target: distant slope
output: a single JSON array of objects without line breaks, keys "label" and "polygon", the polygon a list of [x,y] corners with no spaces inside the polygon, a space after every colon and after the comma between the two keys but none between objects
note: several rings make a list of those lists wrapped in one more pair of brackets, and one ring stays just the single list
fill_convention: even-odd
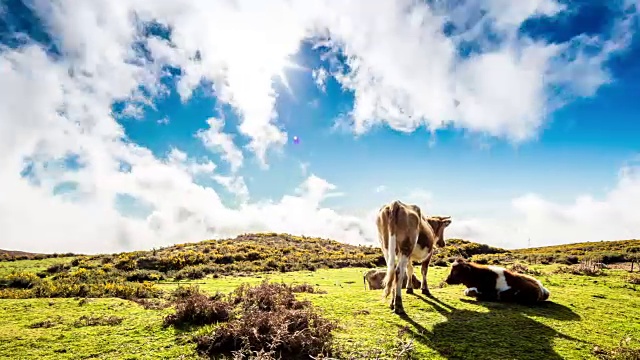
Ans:
[{"label": "distant slope", "polygon": [[0,249],[0,256],[4,255],[11,256],[23,256],[32,257],[38,254],[35,253],[32,253],[28,252],[13,250],[8,250]]},{"label": "distant slope", "polygon": [[108,255],[99,255],[88,257],[88,261],[98,261],[102,264],[111,263],[116,269],[130,271],[135,269],[157,271],[165,273],[179,272],[177,277],[198,278],[205,274],[226,274],[249,273],[267,271],[279,271],[284,272],[300,270],[312,270],[320,268],[365,267],[381,266],[385,264],[381,251],[377,247],[367,246],[356,246],[342,243],[332,240],[272,233],[260,233],[258,234],[244,234],[231,239],[217,240],[209,240],[193,243],[180,244],[148,251],[139,251]]},{"label": "distant slope", "polygon": [[640,260],[640,240],[636,239],[629,240],[602,241],[596,242],[586,242],[521,249],[510,251],[514,256],[521,259],[530,259],[534,262],[545,263],[550,263],[554,262],[570,264],[576,263],[583,260],[591,260],[601,262],[607,264],[634,261]]},{"label": "distant slope", "polygon": [[0,261],[5,261],[28,260],[38,260],[50,258],[69,257],[76,256],[76,254],[70,253],[59,254],[55,253],[51,254],[35,253],[16,250],[8,250],[0,249]]},{"label": "distant slope", "polygon": [[628,240],[603,241],[595,242],[584,242],[560,245],[555,245],[514,250],[511,252],[524,254],[533,253],[569,253],[575,255],[583,255],[591,253],[612,252],[629,252],[636,253],[640,252],[640,240],[636,239],[632,239]]},{"label": "distant slope", "polygon": [[[107,254],[82,257],[93,260],[99,260],[103,264],[112,262],[122,268],[156,270],[164,272],[181,269],[187,266],[214,264],[219,266],[232,268],[236,271],[259,271],[270,270],[291,271],[295,269],[324,267],[333,268],[352,266],[385,266],[384,258],[377,244],[373,246],[353,246],[333,240],[273,233],[260,233],[256,234],[244,234],[231,239],[217,240],[207,240],[199,242],[179,244],[158,249],[114,254]],[[459,256],[483,262],[492,262],[496,263],[515,260],[525,260],[542,263],[574,263],[589,258],[606,263],[625,262],[633,260],[640,256],[640,239],[627,240],[588,242],[511,250],[507,250],[462,239],[452,238],[446,240],[447,246],[437,250],[432,262],[436,265],[446,265]],[[14,250],[0,250],[0,261],[8,261],[80,256],[72,253],[60,254],[40,254]]]}]

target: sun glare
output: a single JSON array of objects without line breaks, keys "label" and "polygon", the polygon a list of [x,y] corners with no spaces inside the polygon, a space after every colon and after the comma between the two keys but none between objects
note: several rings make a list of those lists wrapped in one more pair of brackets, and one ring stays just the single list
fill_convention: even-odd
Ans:
[{"label": "sun glare", "polygon": [[289,81],[286,74],[286,70],[306,70],[306,68],[286,59],[282,59],[277,66],[274,66],[274,73],[279,79],[285,87],[290,94],[293,95],[292,90],[290,86]]}]

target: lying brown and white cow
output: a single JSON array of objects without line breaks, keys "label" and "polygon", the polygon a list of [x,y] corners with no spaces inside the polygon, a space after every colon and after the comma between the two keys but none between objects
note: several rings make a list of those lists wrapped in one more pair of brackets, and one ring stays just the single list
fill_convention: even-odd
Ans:
[{"label": "lying brown and white cow", "polygon": [[[405,204],[396,200],[380,208],[376,221],[381,248],[387,264],[387,272],[383,281],[385,299],[390,293],[394,293],[390,305],[396,314],[404,314],[401,292],[401,282],[397,282],[396,279],[404,279],[407,274],[410,279],[413,275],[413,261],[420,262],[422,277],[421,287],[422,293],[426,295],[430,294],[427,284],[427,277],[428,267],[436,246],[445,247],[444,229],[451,224],[450,217],[444,217],[436,216],[424,217],[421,210],[417,205]],[[410,281],[407,285],[407,293],[413,293],[413,285]],[[399,258],[396,266],[396,256]]]},{"label": "lying brown and white cow", "polygon": [[464,293],[466,296],[470,296],[482,301],[494,301],[515,302],[525,304],[530,304],[547,300],[550,294],[540,281],[528,275],[510,271],[504,268],[496,266],[488,266],[466,261],[460,257],[452,264],[450,273],[444,282],[451,285],[460,284],[464,284],[467,288]]},{"label": "lying brown and white cow", "polygon": [[[363,275],[365,287],[365,291],[367,288],[367,283],[369,286],[369,290],[378,290],[384,288],[383,283],[383,279],[386,274],[386,270],[380,269],[371,269],[366,271]],[[419,288],[422,284],[415,274],[412,277],[412,288]],[[402,284],[402,289],[406,288],[407,284],[407,277],[405,277]]]}]

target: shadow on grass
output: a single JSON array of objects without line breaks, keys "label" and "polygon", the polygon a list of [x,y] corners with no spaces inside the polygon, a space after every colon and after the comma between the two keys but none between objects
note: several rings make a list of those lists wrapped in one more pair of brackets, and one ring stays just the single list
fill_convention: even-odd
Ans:
[{"label": "shadow on grass", "polygon": [[554,339],[559,338],[582,343],[586,342],[562,334],[553,329],[530,318],[527,316],[539,316],[559,320],[579,320],[580,316],[565,306],[550,302],[533,307],[528,307],[514,304],[492,303],[463,300],[486,308],[489,312],[480,312],[467,309],[457,309],[435,298],[415,295],[446,318],[444,322],[436,323],[432,330],[428,330],[406,315],[400,317],[414,328],[407,331],[416,340],[435,350],[444,357],[450,359],[536,359],[559,360],[564,358],[553,350]]},{"label": "shadow on grass", "polygon": [[494,302],[481,302],[476,300],[464,299],[460,301],[470,304],[483,306],[490,310],[504,311],[519,312],[531,316],[543,317],[563,321],[574,321],[581,320],[581,316],[568,307],[551,301],[547,301],[531,306],[508,303]]}]

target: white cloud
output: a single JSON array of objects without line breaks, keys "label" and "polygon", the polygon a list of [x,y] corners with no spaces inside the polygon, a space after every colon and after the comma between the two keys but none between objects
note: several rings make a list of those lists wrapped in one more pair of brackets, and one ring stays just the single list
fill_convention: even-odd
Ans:
[{"label": "white cloud", "polygon": [[329,74],[328,73],[325,68],[320,68],[312,70],[312,75],[314,79],[317,86],[324,92],[326,91],[326,80]]},{"label": "white cloud", "polygon": [[586,241],[593,241],[637,238],[640,233],[640,217],[636,211],[640,198],[640,167],[629,166],[622,169],[616,186],[599,200],[590,195],[578,195],[573,202],[564,204],[551,201],[534,194],[526,194],[513,200],[512,207],[513,213],[511,217],[500,219],[489,216],[482,218],[454,220],[450,228],[449,235],[463,237],[510,248],[525,247],[531,238],[531,246],[539,246]]},{"label": "white cloud", "polygon": [[243,203],[249,200],[249,191],[247,187],[243,177],[241,176],[236,177],[232,176],[224,176],[218,175],[214,177],[214,181],[215,180],[226,188],[226,189],[237,197]]},{"label": "white cloud", "polygon": [[[436,2],[430,5],[408,1],[362,0],[344,2],[329,0],[313,2],[276,0],[268,6],[254,0],[187,4],[171,0],[158,4],[129,0],[112,4],[98,0],[72,9],[66,2],[39,3],[42,15],[52,23],[66,50],[90,71],[102,73],[113,64],[122,74],[122,87],[130,89],[131,81],[142,81],[151,86],[161,64],[168,63],[181,67],[184,73],[179,84],[180,96],[186,101],[202,78],[213,80],[216,96],[236,107],[242,116],[239,130],[251,139],[248,148],[255,152],[261,165],[267,168],[266,153],[271,146],[280,147],[286,143],[286,132],[276,124],[274,76],[282,76],[289,56],[297,52],[301,40],[311,37],[321,38],[329,34],[332,40],[323,44],[342,49],[349,58],[350,71],[344,74],[329,73],[325,68],[312,69],[312,75],[322,88],[329,75],[335,75],[342,85],[355,91],[356,100],[352,115],[356,133],[366,132],[374,123],[387,122],[396,130],[411,131],[424,124],[435,129],[451,122],[453,126],[521,141],[533,137],[543,123],[548,111],[562,105],[573,96],[590,96],[601,85],[611,81],[603,64],[610,54],[625,49],[629,42],[635,11],[615,22],[610,38],[578,36],[569,42],[555,45],[532,41],[518,32],[522,23],[533,16],[556,16],[567,8],[554,0],[533,0],[514,2],[502,0],[482,1],[468,0],[454,5]],[[146,41],[155,62],[141,71],[123,61],[134,56],[129,44],[137,35],[128,15],[134,10],[142,20],[155,19],[172,27],[171,43],[155,38]],[[460,57],[456,48],[466,41],[473,41],[483,52],[469,57]],[[559,85],[567,87],[573,95],[566,99],[553,99],[548,89]],[[457,28],[451,36],[446,36],[442,30],[447,20]],[[489,41],[491,31],[503,40],[498,45]],[[586,44],[597,45],[600,51],[586,50]],[[379,22],[377,14],[385,14],[386,22]],[[78,34],[78,25],[87,30]],[[103,49],[110,49],[107,56],[103,56]]]},{"label": "white cloud", "polygon": [[386,186],[382,185],[378,186],[373,190],[377,193],[380,193],[385,191],[386,190]]},{"label": "white cloud", "polygon": [[210,151],[222,153],[222,158],[231,165],[231,171],[236,172],[242,165],[244,158],[242,152],[235,146],[232,136],[223,132],[224,119],[210,118],[207,121],[209,128],[205,130],[200,130],[195,134]]},{"label": "white cloud", "polygon": [[312,174],[294,191],[298,194],[303,194],[304,197],[308,198],[314,202],[319,204],[324,199],[331,197],[339,197],[345,194],[341,192],[332,192],[336,189],[335,185],[330,183],[326,180],[319,177],[313,174]]},{"label": "white cloud", "polygon": [[[630,20],[617,21],[611,40],[577,38],[570,44],[549,45],[513,35],[521,22],[536,13],[552,14],[560,10],[556,2],[471,2],[450,11],[405,1],[265,1],[252,0],[204,2],[109,0],[74,2],[57,0],[32,2],[64,55],[57,60],[35,45],[0,50],[0,178],[0,227],[2,231],[2,247],[28,250],[90,252],[135,249],[207,238],[232,236],[245,231],[282,231],[334,238],[346,242],[375,241],[374,209],[364,217],[346,216],[324,206],[324,199],[343,195],[336,186],[312,173],[293,195],[286,195],[276,202],[257,203],[249,201],[248,190],[241,176],[216,174],[217,166],[207,159],[195,159],[175,148],[162,160],[147,149],[130,142],[110,110],[114,101],[129,100],[128,111],[167,93],[159,81],[165,64],[178,66],[184,71],[177,88],[183,101],[187,101],[202,79],[214,81],[212,90],[220,102],[231,104],[240,116],[239,132],[249,138],[248,148],[266,169],[268,149],[283,147],[288,133],[276,123],[274,78],[282,75],[288,57],[297,52],[302,38],[330,35],[334,42],[326,44],[341,48],[348,57],[349,71],[341,74],[332,69],[331,74],[345,87],[354,91],[356,100],[352,114],[356,132],[361,133],[377,122],[386,122],[398,130],[409,131],[425,124],[436,129],[451,119],[456,126],[519,140],[531,137],[542,124],[550,100],[547,88],[557,84],[565,86],[576,96],[591,94],[610,79],[603,64],[610,54],[624,49],[629,39]],[[572,205],[558,205],[533,195],[519,199],[514,206],[524,213],[523,232],[538,232],[534,238],[620,237],[638,230],[630,205],[638,202],[638,177],[627,172],[606,199],[598,201],[585,196]],[[470,21],[476,7],[489,10],[483,21],[494,24],[506,40],[490,49],[478,24],[450,38],[442,34],[442,26],[448,18],[460,26]],[[222,130],[221,120],[210,119],[210,128],[199,133],[204,142],[223,154],[235,172],[243,163],[243,154]],[[487,242],[509,235],[503,223],[460,219],[457,223]],[[141,220],[122,216],[113,205],[118,194],[126,194],[152,208],[151,215]],[[133,14],[142,20],[154,19],[171,27],[171,40],[141,39]],[[209,175],[243,200],[238,209],[227,208],[213,189],[198,185],[196,177]],[[456,46],[469,37],[484,46],[484,52],[464,59],[457,55]],[[53,190],[62,183],[75,183],[75,197],[52,196]],[[76,155],[81,166],[69,169],[48,166],[70,155]],[[153,60],[141,60],[132,43],[145,40]],[[20,175],[26,158],[33,161],[33,185]],[[602,50],[593,55],[576,46],[594,40]],[[315,79],[327,80],[317,69]],[[569,231],[579,225],[588,230]]]},{"label": "white cloud", "polygon": [[[378,123],[387,123],[396,130],[410,132],[423,125],[433,129],[441,128],[448,124],[475,132],[482,132],[516,141],[527,140],[536,135],[548,112],[577,96],[592,95],[594,90],[610,80],[603,63],[611,54],[624,49],[626,43],[619,35],[607,40],[576,37],[570,43],[554,44],[535,42],[519,33],[520,24],[529,17],[541,14],[554,15],[564,8],[555,1],[490,2],[468,1],[455,4],[436,2],[435,8],[406,1],[370,1],[361,3],[356,1],[338,6],[327,25],[332,41],[328,44],[342,47],[349,59],[349,73],[335,75],[340,83],[355,92],[355,105],[351,115],[353,130],[362,134]],[[461,57],[456,50],[465,40],[474,42],[483,51],[468,57]],[[443,34],[442,28],[448,20],[461,30],[448,37]],[[601,52],[586,52],[584,44],[594,40],[600,42]],[[560,100],[554,98],[553,91],[558,85],[567,88],[567,95]],[[629,34],[630,23],[621,20],[616,27],[627,31],[613,30],[621,34]],[[504,40],[498,44],[489,40],[488,26]],[[385,22],[380,22],[372,14],[385,14]]]}]

